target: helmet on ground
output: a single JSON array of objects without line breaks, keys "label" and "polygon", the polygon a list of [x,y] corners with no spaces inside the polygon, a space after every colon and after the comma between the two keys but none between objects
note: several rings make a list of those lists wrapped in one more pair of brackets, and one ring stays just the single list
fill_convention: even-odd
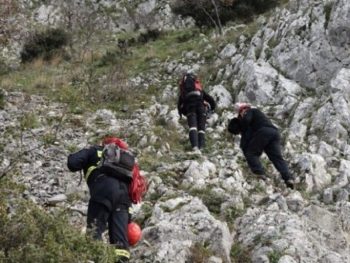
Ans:
[{"label": "helmet on ground", "polygon": [[128,237],[129,245],[132,246],[133,246],[140,241],[142,234],[141,228],[140,227],[137,223],[133,222],[130,222],[128,225]]},{"label": "helmet on ground", "polygon": [[114,144],[122,149],[127,150],[128,148],[128,144],[122,140],[116,137],[106,137],[105,139],[104,137],[102,144],[104,145],[102,146],[109,144]]}]

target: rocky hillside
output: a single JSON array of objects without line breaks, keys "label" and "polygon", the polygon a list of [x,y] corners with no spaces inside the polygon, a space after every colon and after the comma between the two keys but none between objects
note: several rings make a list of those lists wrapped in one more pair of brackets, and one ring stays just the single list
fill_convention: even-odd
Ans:
[{"label": "rocky hillside", "polygon": [[[9,11],[6,23],[9,36],[3,43],[1,60],[6,70],[0,75],[1,87],[1,178],[10,177],[26,186],[22,196],[50,212],[63,208],[69,211],[71,224],[84,231],[88,192],[84,183],[79,185],[79,174],[71,174],[66,167],[66,158],[69,153],[98,141],[105,133],[113,133],[125,138],[137,155],[143,173],[149,180],[149,190],[142,204],[135,207],[134,218],[143,226],[143,239],[132,251],[132,262],[199,262],[344,263],[350,262],[350,183],[350,64],[350,3],[345,0],[291,0],[247,23],[229,23],[223,27],[222,36],[213,30],[199,32],[191,18],[182,18],[172,13],[169,1],[135,1],[132,20],[123,2],[100,1],[100,12],[115,8],[108,20],[103,16],[95,16],[94,26],[103,24],[111,35],[102,46],[98,35],[94,38],[85,38],[89,50],[80,46],[74,50],[94,52],[80,64],[73,64],[72,60],[54,59],[48,63],[37,60],[21,65],[20,54],[29,30],[45,25],[56,26],[65,23],[63,1],[18,1],[18,5]],[[298,181],[296,190],[287,190],[266,156],[261,157],[271,179],[266,182],[259,180],[249,172],[239,146],[239,138],[227,134],[227,121],[234,116],[233,104],[238,101],[247,101],[257,106],[267,113],[281,130],[285,156]],[[202,77],[205,88],[218,101],[218,110],[208,119],[207,146],[200,156],[190,154],[185,120],[179,118],[176,107],[178,75],[187,70],[195,71]],[[114,49],[127,34],[133,35],[159,27],[162,32],[155,40],[127,47],[126,53],[113,53]],[[124,81],[126,89],[116,91],[130,94],[114,95],[112,102],[104,102],[109,91],[120,87],[105,80]],[[119,76],[120,70],[111,71],[117,60],[123,62],[125,79]],[[117,59],[105,63],[106,55],[110,58],[117,54]],[[90,96],[100,91],[99,97]]]}]

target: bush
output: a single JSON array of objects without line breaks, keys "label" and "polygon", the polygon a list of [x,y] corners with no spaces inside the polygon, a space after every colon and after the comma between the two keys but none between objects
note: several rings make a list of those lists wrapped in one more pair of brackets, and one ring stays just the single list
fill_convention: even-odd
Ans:
[{"label": "bush", "polygon": [[[246,20],[251,20],[254,14],[259,14],[264,12],[275,6],[279,3],[279,0],[212,0],[201,0],[197,1],[185,0],[175,0],[171,6],[174,13],[184,16],[189,16],[193,18],[198,26],[217,26],[221,23],[222,24],[228,23],[227,22],[239,19]],[[217,18],[216,9],[217,8],[218,16]]]},{"label": "bush", "polygon": [[54,214],[49,214],[31,203],[22,199],[20,193],[6,179],[1,179],[0,184],[0,262],[14,263],[19,262],[36,262],[40,263],[49,262],[55,263],[86,262],[90,261],[99,262],[114,262],[115,258],[113,248],[101,242],[92,240],[73,227],[69,225],[65,210],[56,211]]},{"label": "bush", "polygon": [[62,29],[58,28],[56,29],[47,29],[46,31],[33,33],[26,41],[21,52],[21,58],[22,62],[28,62],[34,59],[39,57],[43,57],[44,59],[48,60],[61,48],[69,43],[70,39],[69,34]]}]

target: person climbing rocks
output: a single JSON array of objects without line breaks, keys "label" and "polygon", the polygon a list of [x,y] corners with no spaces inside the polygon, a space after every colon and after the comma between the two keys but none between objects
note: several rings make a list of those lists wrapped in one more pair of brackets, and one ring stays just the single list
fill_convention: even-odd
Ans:
[{"label": "person climbing rocks", "polygon": [[202,86],[197,76],[192,73],[185,73],[182,77],[179,84],[180,92],[177,105],[178,111],[181,119],[183,114],[187,117],[187,121],[189,128],[189,138],[191,145],[193,151],[199,151],[205,147],[205,129],[208,110],[214,111],[216,107],[216,104],[213,98],[203,90]]},{"label": "person climbing rocks", "polygon": [[130,257],[128,237],[128,224],[130,221],[129,207],[131,206],[131,200],[129,196],[129,186],[132,180],[134,172],[139,172],[138,166],[132,153],[128,149],[128,145],[122,140],[116,137],[107,137],[103,140],[102,145],[95,145],[81,150],[68,156],[67,165],[70,171],[74,172],[83,170],[84,176],[89,188],[90,194],[90,199],[88,204],[87,219],[87,227],[88,231],[96,240],[102,240],[102,235],[108,226],[109,242],[115,246],[115,253],[119,263],[128,262]]},{"label": "person climbing rocks", "polygon": [[265,171],[260,161],[260,157],[264,151],[265,153],[281,175],[287,187],[294,189],[294,177],[290,172],[287,164],[282,156],[280,143],[280,134],[278,130],[263,112],[247,103],[236,103],[235,108],[238,113],[238,116],[230,120],[228,127],[228,131],[233,134],[241,134],[240,148],[241,148],[248,164],[253,173],[259,175],[261,179],[266,179]]}]

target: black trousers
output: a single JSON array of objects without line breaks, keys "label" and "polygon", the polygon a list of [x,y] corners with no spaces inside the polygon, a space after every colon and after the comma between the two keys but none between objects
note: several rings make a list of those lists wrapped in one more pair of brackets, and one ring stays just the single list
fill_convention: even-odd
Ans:
[{"label": "black trousers", "polygon": [[90,232],[95,239],[102,239],[103,232],[108,228],[109,239],[110,243],[115,245],[118,249],[128,249],[129,245],[128,241],[127,230],[129,219],[128,209],[131,204],[128,193],[128,185],[112,177],[100,175],[90,184],[90,193],[91,197],[88,205],[87,224],[88,231]]},{"label": "black trousers", "polygon": [[205,145],[205,132],[206,118],[207,118],[206,114],[206,110],[204,105],[202,101],[197,102],[189,104],[187,107],[187,120],[189,128],[189,138],[192,148],[197,147],[200,149],[204,147]]},{"label": "black trousers", "polygon": [[285,181],[293,178],[289,171],[288,166],[286,162],[282,156],[280,144],[280,136],[278,130],[268,127],[263,127],[256,132],[248,143],[243,152],[250,168],[253,173],[262,175],[266,173],[260,161],[260,157],[263,152],[265,152],[269,159],[273,164],[276,169],[278,170],[282,177]]}]

